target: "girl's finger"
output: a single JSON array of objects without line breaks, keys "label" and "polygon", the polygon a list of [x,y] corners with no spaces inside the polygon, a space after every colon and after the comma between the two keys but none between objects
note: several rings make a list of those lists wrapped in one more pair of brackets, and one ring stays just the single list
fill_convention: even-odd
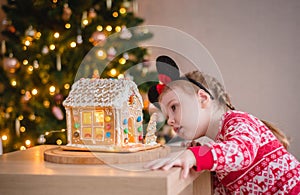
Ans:
[{"label": "girl's finger", "polygon": [[179,166],[178,159],[174,159],[176,160],[171,160],[167,162],[166,162],[164,167],[161,168],[164,170],[168,170],[172,167],[175,166]]},{"label": "girl's finger", "polygon": [[184,163],[182,166],[181,177],[182,179],[186,179],[189,173],[190,169],[189,165],[187,164],[189,163]]},{"label": "girl's finger", "polygon": [[149,162],[143,166],[145,167],[143,168],[150,168],[157,163],[158,163],[159,160],[162,160],[160,159],[155,160],[150,162]]}]

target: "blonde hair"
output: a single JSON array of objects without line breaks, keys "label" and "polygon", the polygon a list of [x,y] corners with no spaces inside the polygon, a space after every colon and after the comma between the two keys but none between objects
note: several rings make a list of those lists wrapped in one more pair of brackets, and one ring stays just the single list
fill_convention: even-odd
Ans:
[{"label": "blonde hair", "polygon": [[[211,76],[204,74],[199,71],[194,71],[186,74],[185,73],[185,77],[192,79],[202,84],[211,94],[216,102],[218,106],[226,111],[231,110],[235,110],[235,109],[231,102],[230,98],[228,94],[225,90],[222,84],[215,78]],[[278,128],[271,124],[271,123],[264,120],[261,120],[271,131],[286,149],[289,145],[289,142],[285,134]],[[177,86],[182,86],[182,89],[188,92],[188,87],[184,87],[187,85],[175,84],[175,81],[174,84]],[[196,92],[200,89],[197,86],[192,84],[191,86],[193,86],[194,92]],[[165,86],[163,93],[165,93],[170,87],[171,86],[167,86],[166,88]],[[178,80],[176,83],[183,83],[182,80]],[[173,82],[171,82],[172,84],[173,85]]]}]

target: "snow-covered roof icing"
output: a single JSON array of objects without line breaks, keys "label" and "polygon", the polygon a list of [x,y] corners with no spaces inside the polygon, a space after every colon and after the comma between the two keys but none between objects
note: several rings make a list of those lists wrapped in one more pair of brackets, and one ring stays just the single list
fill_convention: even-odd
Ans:
[{"label": "snow-covered roof icing", "polygon": [[121,108],[124,102],[127,102],[131,95],[136,95],[142,105],[143,103],[142,98],[135,83],[133,81],[124,79],[98,79],[82,78],[74,83],[68,96],[64,101],[63,105],[67,107],[80,107],[95,106],[106,107],[110,106],[112,107]]}]

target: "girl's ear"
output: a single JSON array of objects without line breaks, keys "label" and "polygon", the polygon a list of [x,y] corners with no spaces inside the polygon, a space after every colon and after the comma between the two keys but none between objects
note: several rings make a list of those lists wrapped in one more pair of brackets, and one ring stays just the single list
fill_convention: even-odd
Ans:
[{"label": "girl's ear", "polygon": [[207,107],[211,101],[210,95],[202,89],[199,89],[197,93],[197,97],[198,96],[201,107],[202,108],[207,108]]}]

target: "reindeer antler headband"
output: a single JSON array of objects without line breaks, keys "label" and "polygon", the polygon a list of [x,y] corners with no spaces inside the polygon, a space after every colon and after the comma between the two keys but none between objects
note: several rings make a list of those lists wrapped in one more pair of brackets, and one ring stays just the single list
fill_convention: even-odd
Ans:
[{"label": "reindeer antler headband", "polygon": [[180,77],[180,74],[179,69],[177,65],[174,60],[167,56],[159,56],[156,60],[156,66],[158,73],[158,75],[159,83],[149,88],[148,95],[149,101],[154,104],[154,103],[158,102],[158,98],[161,93],[166,85],[171,82],[177,80],[185,80],[190,82],[197,86],[201,89],[203,90],[210,95],[211,99],[215,99],[214,98],[208,90],[202,84],[198,82],[193,79],[186,77]]}]

